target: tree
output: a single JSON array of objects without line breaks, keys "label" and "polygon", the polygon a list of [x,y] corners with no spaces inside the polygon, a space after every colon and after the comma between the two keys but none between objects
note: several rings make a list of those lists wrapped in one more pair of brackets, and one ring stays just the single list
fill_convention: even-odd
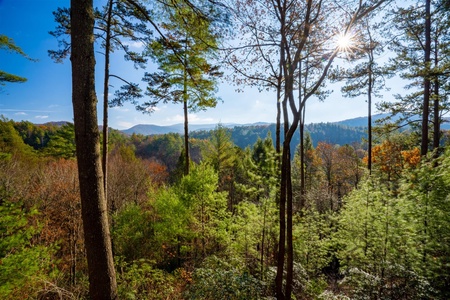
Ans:
[{"label": "tree", "polygon": [[94,26],[94,15],[92,1],[87,0],[79,1],[72,0],[71,5],[71,34],[72,90],[72,98],[74,114],[75,136],[82,208],[82,214],[85,242],[88,264],[90,288],[89,288],[91,299],[117,299],[117,287],[110,240],[106,202],[104,191],[100,158],[99,135],[97,120],[95,85]]},{"label": "tree", "polygon": [[392,77],[385,68],[379,66],[377,62],[378,57],[384,53],[384,47],[379,37],[376,36],[374,32],[378,31],[382,28],[380,24],[372,24],[366,19],[361,26],[360,34],[353,37],[351,43],[356,45],[348,45],[348,49],[344,49],[351,60],[359,59],[363,61],[337,75],[339,80],[346,79],[346,84],[341,89],[345,96],[350,97],[357,97],[363,95],[367,95],[368,111],[368,168],[370,173],[372,169],[371,160],[372,146],[372,96],[381,97],[380,91],[384,88],[386,78]]},{"label": "tree", "polygon": [[429,128],[432,127],[433,137],[432,149],[438,148],[440,144],[440,125],[443,121],[442,116],[449,110],[448,97],[448,78],[449,74],[447,70],[449,65],[448,54],[448,12],[437,2],[426,1],[424,5],[413,5],[396,9],[393,21],[395,38],[390,44],[390,48],[397,54],[391,61],[392,70],[400,74],[400,78],[408,80],[407,89],[412,91],[406,95],[396,95],[398,101],[392,103],[384,102],[379,106],[382,110],[391,112],[392,116],[400,116],[396,122],[400,126],[410,125],[414,129],[420,132],[421,148],[421,154],[425,155],[429,149],[430,132]]},{"label": "tree", "polygon": [[184,122],[184,132],[185,176],[189,173],[190,160],[189,155],[189,144],[188,111],[204,110],[209,107],[216,107],[217,99],[214,95],[216,88],[216,83],[215,79],[221,75],[217,67],[210,63],[216,42],[216,38],[211,31],[211,21],[205,17],[200,15],[187,3],[178,2],[173,9],[163,9],[162,14],[167,17],[167,21],[163,21],[161,25],[167,32],[167,37],[161,38],[152,44],[149,50],[160,71],[153,73],[146,73],[144,79],[148,84],[146,94],[155,100],[138,105],[138,109],[146,112],[151,111],[156,104],[161,101],[165,103],[170,102],[183,104]]},{"label": "tree", "polygon": [[198,263],[210,255],[224,250],[229,241],[227,230],[229,226],[229,213],[226,209],[226,193],[217,191],[218,183],[218,176],[212,167],[205,164],[194,165],[189,175],[185,176],[173,187],[159,190],[151,204],[156,214],[154,225],[155,241],[163,251],[162,255],[164,268],[171,270],[180,267],[183,262]]},{"label": "tree", "polygon": [[55,133],[51,135],[47,144],[44,150],[45,154],[57,157],[64,158],[74,158],[76,150],[75,147],[75,142],[74,125],[71,123],[67,123],[58,128]]},{"label": "tree", "polygon": [[411,198],[398,198],[374,177],[369,177],[359,188],[354,190],[345,200],[343,209],[339,221],[339,230],[336,234],[336,240],[340,245],[337,255],[339,256],[343,273],[348,275],[346,280],[350,286],[348,296],[357,298],[372,295],[378,299],[382,298],[397,299],[412,297],[429,298],[430,294],[429,284],[421,273],[418,268],[421,264],[414,218],[409,211],[415,204],[411,203]]},{"label": "tree", "polygon": [[228,209],[233,212],[234,201],[233,197],[234,195],[233,191],[234,187],[234,171],[237,160],[237,149],[231,139],[231,132],[221,124],[219,124],[211,133],[209,140],[204,145],[201,152],[202,156],[202,161],[209,165],[211,165],[217,173],[219,177],[219,191],[228,191],[229,203]]},{"label": "tree", "polygon": [[[322,86],[333,62],[339,51],[332,43],[334,35],[339,32],[348,33],[356,23],[389,1],[374,1],[369,3],[355,2],[348,3],[347,7],[339,6],[335,7],[332,2],[324,1],[310,1],[305,3],[293,1],[282,1],[275,3],[267,3],[267,7],[275,17],[276,28],[274,32],[280,46],[280,64],[283,77],[283,96],[281,100],[284,128],[284,139],[281,160],[280,195],[280,228],[276,283],[276,293],[277,299],[290,299],[292,291],[293,273],[293,238],[292,233],[293,217],[290,146],[294,134],[299,124],[303,108],[307,100],[316,94]],[[314,69],[314,76],[308,76],[308,92],[304,94],[299,104],[295,100],[294,93],[299,63],[306,55],[317,62],[309,66]],[[284,272],[285,260],[286,258],[286,272]],[[341,18],[340,22],[336,23],[335,20]],[[284,276],[287,284],[283,285]]]},{"label": "tree", "polygon": [[50,246],[40,245],[35,242],[33,237],[40,234],[41,228],[37,223],[35,217],[37,213],[36,209],[27,210],[22,203],[15,203],[8,201],[0,201],[0,257],[1,261],[0,268],[0,296],[4,299],[17,299],[27,295],[34,298],[38,298],[39,291],[43,290],[44,282],[52,279],[52,271],[56,271],[53,266],[54,245]]},{"label": "tree", "polygon": [[[95,35],[96,39],[101,41],[101,46],[104,50],[105,64],[104,62],[103,105],[102,167],[105,195],[108,200],[107,193],[108,131],[108,107],[111,106],[123,105],[123,102],[137,98],[142,97],[141,92],[137,84],[131,83],[117,75],[111,74],[110,69],[110,59],[112,51],[120,49],[125,53],[125,59],[133,61],[136,66],[144,67],[146,59],[143,55],[130,50],[124,40],[128,40],[146,43],[151,36],[151,33],[137,15],[134,9],[135,1],[131,5],[129,1],[115,0],[109,0],[106,5],[103,13],[99,11],[95,11],[96,26],[94,28],[96,31]],[[70,9],[64,8],[59,8],[53,14],[58,25],[55,31],[51,31],[50,34],[57,38],[59,43],[60,49],[56,50],[49,50],[48,53],[56,62],[60,62],[70,54],[71,48],[70,42],[64,38],[71,33],[70,20]],[[127,84],[122,87],[126,92],[117,90],[114,99],[110,101],[109,97],[110,77],[116,78]],[[137,24],[132,22],[138,19]]]},{"label": "tree", "polygon": [[[4,35],[0,35],[0,50],[5,50],[8,52],[19,54],[27,59],[32,60],[32,59],[27,56],[20,47],[17,46],[12,39]],[[2,86],[9,82],[10,83],[21,83],[26,82],[27,79],[23,77],[8,73],[4,71],[0,70],[0,91],[2,90]]]}]

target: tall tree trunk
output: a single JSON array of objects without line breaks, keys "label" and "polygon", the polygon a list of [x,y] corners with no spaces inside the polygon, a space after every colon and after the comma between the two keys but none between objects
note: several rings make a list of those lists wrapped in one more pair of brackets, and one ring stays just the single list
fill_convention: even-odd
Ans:
[{"label": "tall tree trunk", "polygon": [[300,205],[299,209],[302,210],[305,205],[305,183],[306,179],[305,170],[305,160],[304,137],[305,112],[306,108],[302,98],[302,83],[301,85],[302,79],[302,62],[300,58],[299,65],[299,110],[300,114],[299,123],[299,127],[300,149]]},{"label": "tall tree trunk", "polygon": [[264,269],[265,271],[264,264],[265,244],[266,230],[266,225],[267,209],[266,205],[267,205],[264,201],[263,204],[263,226],[261,238],[261,242],[260,261],[260,280],[264,280]]},{"label": "tall tree trunk", "polygon": [[[277,85],[277,102],[276,109],[277,107],[276,116],[276,152],[279,156],[281,153],[281,101],[280,103],[281,95],[281,87],[282,89],[281,83],[282,79],[281,68],[281,64],[280,67],[280,72]],[[277,156],[277,161],[279,161],[278,157]]]},{"label": "tall tree trunk", "polygon": [[[435,150],[439,148],[440,144],[440,121],[439,94],[439,80],[438,76],[434,76],[434,95],[433,112],[434,116],[433,125],[434,125],[433,130],[433,150]],[[439,64],[438,41],[437,37],[435,38],[434,49],[435,47],[434,56],[434,66],[437,68]]]},{"label": "tall tree trunk", "polygon": [[183,100],[184,122],[184,134],[185,154],[185,164],[184,175],[188,175],[189,173],[190,165],[189,144],[189,140],[188,119],[188,107],[187,103],[188,99],[187,90],[187,73],[185,69],[184,74],[184,81]]},{"label": "tall tree trunk", "polygon": [[[278,90],[279,98],[277,99],[278,103],[277,108],[281,105],[281,109],[277,111],[277,121],[281,119],[281,110],[282,110],[284,125],[284,136],[283,149],[277,149],[277,152],[281,151],[281,171],[279,201],[279,234],[277,260],[277,272],[275,282],[276,296],[277,300],[284,300],[285,298],[283,287],[284,264],[285,260],[286,242],[286,185],[285,156],[286,134],[288,130],[287,97],[286,92],[283,97],[283,100],[280,105],[281,98],[281,86],[282,78],[285,78],[287,73],[285,67],[286,62],[285,51],[285,47],[286,43],[283,39],[280,44],[280,74]],[[282,38],[285,38],[285,8],[279,5],[278,7],[280,15],[280,31]],[[279,133],[280,140],[279,142],[281,146],[281,133]]]},{"label": "tall tree trunk", "polygon": [[426,0],[425,10],[425,56],[424,60],[425,64],[424,92],[422,123],[421,150],[421,155],[426,155],[428,151],[428,130],[429,112],[430,94],[431,82],[428,75],[430,66],[431,58],[431,4],[431,0]]},{"label": "tall tree trunk", "polygon": [[287,206],[286,213],[287,217],[286,230],[286,236],[287,246],[286,252],[287,256],[286,277],[286,286],[285,293],[286,299],[291,299],[292,290],[293,284],[293,201],[292,186],[291,169],[291,165],[290,144],[291,138],[289,138],[289,144],[285,145],[287,149],[286,172],[286,186]]},{"label": "tall tree trunk", "polygon": [[372,69],[373,63],[373,52],[372,54],[373,49],[370,49],[371,53],[369,55],[369,61],[368,88],[368,93],[367,91],[368,99],[368,166],[369,174],[371,174],[372,168],[372,97],[373,77],[373,73]]},{"label": "tall tree trunk", "polygon": [[[278,244],[277,267],[277,274],[275,279],[276,289],[276,294],[277,300],[282,300],[286,299],[283,289],[283,284],[284,266],[286,250],[286,195],[287,185],[286,158],[287,154],[286,145],[288,149],[290,144],[287,144],[286,135],[283,145],[281,163],[280,195],[279,208],[279,239]],[[286,99],[283,102],[283,115],[286,116],[287,112],[286,103]],[[285,116],[284,123],[285,131],[287,131],[288,122]]]},{"label": "tall tree trunk", "polygon": [[99,131],[97,121],[97,111],[96,107],[97,101],[95,91],[95,74],[94,37],[93,33],[94,23],[93,0],[71,0],[71,42],[72,50],[71,54],[72,72],[72,98],[74,114],[75,135],[79,176],[84,234],[90,284],[89,288],[90,298],[94,300],[101,299],[117,299],[117,292],[116,277],[114,268],[107,214],[107,209],[103,185],[99,138]]},{"label": "tall tree trunk", "polygon": [[[107,19],[106,35],[105,40],[105,54],[104,77],[103,105],[103,132],[102,147],[103,145],[102,154],[103,185],[104,187],[105,197],[106,201],[108,202],[107,191],[107,173],[108,151],[108,105],[109,83],[109,72],[110,54],[111,30],[112,8],[113,4],[113,0],[109,0],[108,4]],[[111,208],[112,212],[114,212],[113,208],[114,203]]]}]

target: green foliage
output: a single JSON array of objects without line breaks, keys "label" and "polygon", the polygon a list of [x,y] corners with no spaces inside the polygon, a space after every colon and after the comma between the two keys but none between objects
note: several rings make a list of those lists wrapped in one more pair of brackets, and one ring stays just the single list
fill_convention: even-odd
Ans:
[{"label": "green foliage", "polygon": [[115,255],[123,257],[125,261],[129,262],[144,257],[150,257],[155,250],[154,239],[154,231],[153,227],[152,216],[150,212],[143,209],[136,204],[130,203],[114,216],[114,225],[111,231],[113,240]]},{"label": "green foliage", "polygon": [[202,150],[202,154],[203,160],[213,166],[214,169],[220,174],[227,173],[227,170],[231,169],[233,165],[236,158],[235,153],[234,144],[231,140],[231,135],[229,131],[222,125],[218,124],[214,131],[211,132],[211,135],[208,140],[210,142],[205,145]]},{"label": "green foliage", "polygon": [[150,299],[154,300],[175,299],[179,299],[179,292],[177,289],[177,280],[176,276],[165,272],[154,267],[154,263],[150,261],[143,259],[136,260],[129,263],[124,262],[120,257],[116,262],[118,290],[119,299],[134,300],[145,300]]},{"label": "green foliage", "polygon": [[351,286],[352,288],[351,293],[352,299],[418,299],[433,299],[432,294],[433,290],[430,286],[430,283],[423,277],[413,271],[407,269],[400,265],[394,263],[386,267],[386,277],[384,277],[367,272],[357,268],[353,268],[349,270],[346,277],[341,283],[342,286]]},{"label": "green foliage", "polygon": [[256,279],[243,268],[236,264],[229,263],[215,256],[210,256],[201,267],[196,269],[193,275],[193,282],[189,287],[186,298],[191,300],[200,299],[208,300],[219,299],[239,300],[258,299],[262,299],[261,295],[265,287],[265,283]]},{"label": "green foliage", "polygon": [[37,125],[32,123],[28,121],[20,121],[22,122],[17,122],[13,125],[26,144],[32,146],[36,151],[46,146],[48,142],[50,137],[56,130],[56,126],[50,125]]},{"label": "green foliage", "polygon": [[34,241],[41,229],[32,222],[37,213],[36,209],[28,212],[18,203],[14,203],[2,201],[0,207],[0,298],[5,299],[14,299],[25,298],[27,294],[30,297],[36,297],[37,293],[45,287],[47,281],[51,281],[56,274],[52,258],[55,248],[36,244]]},{"label": "green foliage", "polygon": [[331,262],[333,249],[332,236],[335,226],[336,217],[333,212],[319,213],[315,208],[304,210],[302,217],[299,217],[294,228],[294,250],[296,258],[296,261],[302,265],[309,276],[313,278],[319,277],[323,269]]},{"label": "green foliage", "polygon": [[[136,155],[144,158],[153,159],[160,162],[164,163],[167,167],[170,173],[176,169],[179,157],[183,148],[183,138],[178,134],[172,133],[163,135],[149,137],[141,141],[136,141]],[[139,138],[138,136],[134,136],[134,138]]]},{"label": "green foliage", "polygon": [[[378,293],[390,293],[389,288],[385,288],[385,283],[394,279],[402,281],[408,280],[400,273],[389,273],[404,268],[414,268],[418,261],[418,254],[414,238],[415,234],[413,224],[407,219],[402,218],[402,213],[407,207],[408,203],[395,199],[393,195],[389,193],[385,186],[369,178],[358,190],[354,190],[346,199],[339,223],[338,241],[340,245],[338,253],[343,269],[348,271],[355,268],[379,278]],[[388,268],[394,265],[398,268]]]},{"label": "green foliage", "polygon": [[450,297],[449,287],[450,277],[450,219],[449,215],[450,207],[450,182],[449,178],[450,158],[448,148],[446,153],[437,160],[431,159],[430,160],[424,159],[419,168],[410,171],[410,174],[405,176],[405,179],[400,187],[401,191],[399,197],[410,203],[406,212],[409,222],[413,224],[415,228],[414,243],[419,255],[420,260],[418,266],[421,275],[428,279],[433,287],[438,291],[442,298],[446,298]]},{"label": "green foliage", "polygon": [[229,214],[226,210],[226,194],[222,192],[217,192],[217,175],[212,168],[205,165],[194,166],[188,176],[183,177],[179,183],[172,187],[161,188],[149,203],[151,209],[144,209],[134,205],[128,207],[118,215],[114,232],[118,251],[128,260],[128,252],[133,253],[132,259],[143,257],[154,259],[160,267],[169,270],[173,270],[181,266],[183,262],[193,262],[200,261],[208,255],[224,249],[229,240],[228,233],[230,218]]},{"label": "green foliage", "polygon": [[412,299],[424,299],[436,297],[444,299],[448,298],[449,262],[450,220],[448,216],[450,187],[448,178],[449,160],[448,152],[436,161],[424,159],[419,167],[410,169],[402,174],[399,187],[396,191],[392,191],[372,177],[346,197],[339,223],[339,230],[336,235],[338,253],[346,278],[342,284],[352,286],[352,295],[358,299],[365,299],[363,295],[376,295],[377,299],[402,299],[406,296]]},{"label": "green foliage", "polygon": [[210,107],[215,107],[218,99],[213,95],[216,91],[216,78],[222,75],[218,71],[218,67],[210,63],[216,44],[216,38],[211,31],[211,23],[209,18],[200,15],[198,10],[183,1],[178,1],[172,6],[163,5],[160,10],[159,15],[162,21],[161,25],[168,33],[165,37],[151,43],[148,50],[150,54],[159,67],[159,71],[154,73],[146,73],[144,81],[148,82],[146,94],[151,96],[153,100],[139,105],[138,109],[144,112],[152,111],[158,102],[165,102],[184,103],[186,108],[192,111],[204,110]]},{"label": "green foliage", "polygon": [[33,151],[31,147],[25,144],[21,137],[17,131],[14,126],[14,122],[12,120],[8,120],[2,116],[0,116],[0,154],[9,154],[22,155],[28,156],[33,155]]},{"label": "green foliage", "polygon": [[236,207],[236,211],[233,217],[232,225],[230,226],[231,234],[231,240],[228,250],[232,256],[242,261],[243,265],[256,274],[263,278],[271,262],[271,252],[276,246],[276,241],[275,237],[277,232],[277,211],[275,203],[272,197],[271,199],[263,199],[258,203],[254,203],[246,201],[240,202]]},{"label": "green foliage", "polygon": [[226,209],[227,207],[226,193],[222,192],[217,192],[218,180],[218,175],[212,168],[204,164],[200,164],[192,169],[189,175],[182,178],[177,191],[180,201],[186,209],[190,212],[191,218],[189,223],[192,231],[195,232],[201,243],[200,248],[196,250],[204,257],[209,253],[224,246],[227,242],[227,230],[229,218],[229,214]]},{"label": "green foliage", "polygon": [[275,192],[278,188],[279,173],[276,150],[275,150],[270,133],[264,140],[258,139],[251,151],[250,156],[245,162],[247,173],[250,181],[246,184],[249,188],[249,199],[258,202],[264,198],[275,197]]},{"label": "green foliage", "polygon": [[51,156],[62,158],[74,158],[76,154],[75,140],[74,123],[66,123],[57,129],[55,133],[49,137],[50,139],[44,150],[44,153]]},{"label": "green foliage", "polygon": [[[218,124],[214,131],[211,132],[211,136],[209,138],[203,145],[201,151],[202,157],[204,162],[212,166],[219,176],[219,190],[223,191],[227,191],[230,198],[233,197],[232,189],[233,189],[234,174],[235,168],[239,161],[235,144],[232,142],[230,132],[222,124]],[[231,198],[229,202],[232,202]]]},{"label": "green foliage", "polygon": [[[16,45],[12,39],[4,35],[0,35],[0,50],[5,50],[8,52],[15,53],[20,55],[28,59],[30,59],[22,50],[21,48]],[[1,90],[1,86],[4,86],[7,82],[16,83],[20,83],[25,82],[28,80],[26,78],[22,77],[12,74],[0,70],[0,92]]]}]

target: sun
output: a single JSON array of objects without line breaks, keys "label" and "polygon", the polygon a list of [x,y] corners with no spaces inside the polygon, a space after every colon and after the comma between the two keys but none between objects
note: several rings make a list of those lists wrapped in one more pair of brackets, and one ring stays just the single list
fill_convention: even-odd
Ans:
[{"label": "sun", "polygon": [[339,51],[346,52],[351,52],[351,50],[354,46],[354,40],[353,35],[349,34],[351,33],[346,33],[342,32],[338,34],[336,38],[336,45]]}]

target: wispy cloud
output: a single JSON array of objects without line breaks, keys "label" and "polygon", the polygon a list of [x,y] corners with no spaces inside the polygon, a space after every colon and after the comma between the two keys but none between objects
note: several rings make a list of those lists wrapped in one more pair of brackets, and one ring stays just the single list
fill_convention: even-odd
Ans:
[{"label": "wispy cloud", "polygon": [[123,121],[121,121],[117,123],[121,128],[118,129],[128,129],[132,127],[133,125],[132,123]]},{"label": "wispy cloud", "polygon": [[39,115],[34,117],[37,119],[46,119],[50,116],[44,115]]},{"label": "wispy cloud", "polygon": [[131,110],[128,108],[116,106],[117,107],[113,107],[112,110],[118,111],[121,112],[127,112]]},{"label": "wispy cloud", "polygon": [[[204,118],[202,118],[195,114],[189,114],[188,119],[189,117],[189,123],[194,124],[201,124],[217,122],[212,118],[210,117]],[[179,114],[175,115],[175,116],[167,118],[166,121],[167,124],[172,124],[183,123],[184,121],[184,116]]]},{"label": "wispy cloud", "polygon": [[27,115],[27,113],[26,113],[22,111],[23,112],[18,112],[13,115]]},{"label": "wispy cloud", "polygon": [[144,46],[143,42],[137,41],[126,41],[124,44],[130,47],[138,49],[143,48]]}]

